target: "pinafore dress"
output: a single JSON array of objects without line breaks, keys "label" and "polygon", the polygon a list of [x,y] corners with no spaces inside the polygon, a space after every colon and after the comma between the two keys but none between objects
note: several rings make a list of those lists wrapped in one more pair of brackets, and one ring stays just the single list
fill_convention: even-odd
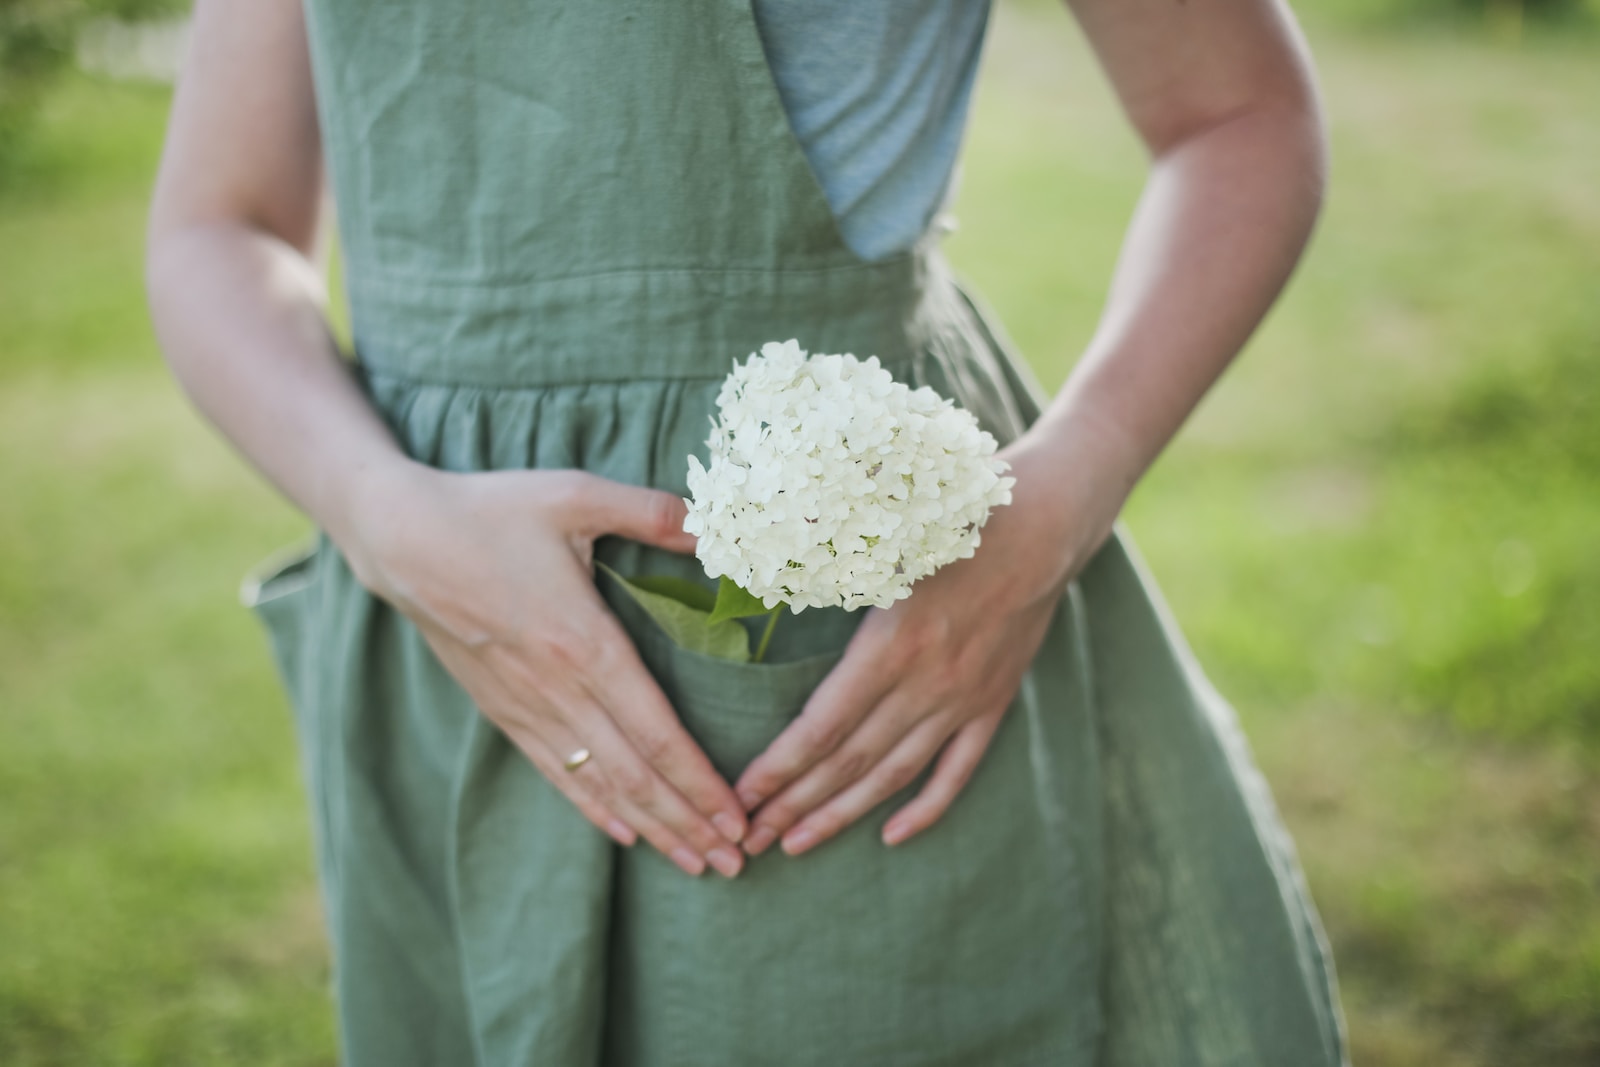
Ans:
[{"label": "pinafore dress", "polygon": [[[262,563],[246,580],[246,600],[263,622],[296,717],[330,937],[343,1061],[356,1067],[447,1065],[594,1067],[1181,1065],[1304,1067],[1344,1062],[1344,1035],[1329,953],[1292,848],[1229,708],[1201,674],[1120,527],[1071,587],[983,762],[941,822],[893,849],[879,842],[882,823],[925,782],[927,772],[841,835],[796,858],[768,849],[734,879],[688,876],[644,842],[624,849],[592,826],[472,704],[408,620],[361,587],[329,538]],[[408,454],[442,469],[572,468],[686,495],[687,455],[704,452],[715,395],[730,366],[768,341],[795,338],[808,350],[876,355],[898,379],[953,397],[1005,444],[1037,418],[1045,397],[981,300],[951,274],[934,227],[913,250],[868,262],[848,248],[775,90],[748,0],[305,0],[314,77],[345,256],[357,378]],[[765,664],[733,664],[677,648],[604,577],[596,582],[693,736],[730,781],[782,728],[838,659],[863,613],[813,609],[784,619]],[[696,560],[607,536],[596,555],[623,574],[668,573],[705,580]]]}]

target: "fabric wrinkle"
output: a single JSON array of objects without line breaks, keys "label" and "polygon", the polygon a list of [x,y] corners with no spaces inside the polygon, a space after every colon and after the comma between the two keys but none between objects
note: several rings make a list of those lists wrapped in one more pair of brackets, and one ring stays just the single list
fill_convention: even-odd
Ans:
[{"label": "fabric wrinkle", "polygon": [[[933,827],[890,849],[877,838],[886,817],[913,796],[932,766],[833,839],[797,858],[769,848],[734,879],[690,878],[644,841],[625,850],[597,829],[474,704],[409,620],[362,588],[325,534],[313,555],[267,569],[256,602],[295,713],[313,814],[345,1063],[355,1066],[717,1067],[764,1063],[939,1067],[1180,1063],[1216,1067],[1342,1063],[1336,996],[1295,862],[1222,699],[1206,688],[1120,525],[1070,589],[988,750],[954,804]],[[932,226],[905,252],[869,260],[851,248],[787,117],[748,0],[529,5],[490,0],[468,12],[436,0],[305,0],[313,70],[344,244],[358,380],[409,456],[449,472],[576,469],[627,484],[686,494],[686,456],[703,453],[718,386],[733,360],[792,336],[808,351],[877,355],[898,379],[937,387],[1007,443],[1039,417],[1045,395],[979,296],[951,270]],[[690,735],[730,781],[786,727],[842,656],[866,613],[822,608],[784,617],[764,664],[715,660],[676,646],[625,594],[597,575],[596,588]],[[604,535],[594,555],[623,574],[667,574],[709,584],[695,557]]]}]

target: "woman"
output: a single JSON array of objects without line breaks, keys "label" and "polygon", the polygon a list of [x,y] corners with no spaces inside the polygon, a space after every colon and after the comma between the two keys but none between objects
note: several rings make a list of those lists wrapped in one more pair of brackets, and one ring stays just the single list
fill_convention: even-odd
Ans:
[{"label": "woman", "polygon": [[[1303,44],[1279,1],[1076,0],[1072,5],[1154,161],[1098,333],[1060,395],[1045,401],[981,304],[950,274],[931,223],[907,246],[868,256],[853,245],[788,111],[764,42],[803,9],[723,0],[447,4],[434,0],[200,0],[152,209],[148,268],[153,310],[171,367],[200,408],[319,528],[314,551],[266,567],[250,598],[268,625],[301,729],[335,966],[343,1052],[350,1064],[1321,1064],[1344,1059],[1331,964],[1293,854],[1224,702],[1205,683],[1113,522],[1130,489],[1254,328],[1294,265],[1320,206],[1325,140]],[[973,557],[935,574],[891,610],[810,611],[786,621],[764,665],[729,664],[677,649],[592,568],[700,576],[683,523],[686,468],[731,360],[790,336],[810,350],[876,354],[900,378],[955,398],[999,438],[1018,483]],[[356,345],[352,367],[336,357],[314,262],[324,151],[337,204]]]}]

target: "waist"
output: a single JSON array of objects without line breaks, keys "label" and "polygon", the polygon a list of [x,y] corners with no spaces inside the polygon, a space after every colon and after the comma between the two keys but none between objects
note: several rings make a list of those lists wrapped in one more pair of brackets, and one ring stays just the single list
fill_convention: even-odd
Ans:
[{"label": "waist", "polygon": [[598,381],[723,378],[733,365],[766,342],[796,338],[806,351],[875,355],[892,370],[913,366],[948,311],[953,290],[947,265],[937,247],[922,247],[891,259],[817,270],[702,269],[698,268],[628,270],[477,286],[371,276],[353,270],[347,279],[357,359],[372,371],[423,381],[491,387],[544,386]]}]

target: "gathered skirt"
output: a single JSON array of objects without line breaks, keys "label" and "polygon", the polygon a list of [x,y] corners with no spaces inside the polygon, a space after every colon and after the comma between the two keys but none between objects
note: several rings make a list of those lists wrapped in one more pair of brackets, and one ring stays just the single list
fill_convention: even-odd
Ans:
[{"label": "gathered skirt", "polygon": [[[1121,524],[1069,588],[1013,703],[971,780],[939,823],[893,849],[878,840],[883,821],[923,785],[925,773],[837,837],[796,858],[769,849],[734,879],[688,876],[644,842],[625,849],[595,829],[474,706],[407,619],[363,589],[327,536],[260,565],[247,581],[247,602],[263,621],[296,718],[330,941],[343,1057],[350,1065],[889,1065],[1331,1065],[1345,1062],[1345,1039],[1330,954],[1291,843],[1229,705],[1205,679]],[[488,386],[359,365],[361,381],[409,454],[447,471],[569,467],[685,494],[686,454],[701,448],[720,380],[707,377]],[[598,586],[693,736],[729,781],[777,735],[840,656],[862,613],[815,609],[783,620],[768,663],[737,665],[678,648],[604,578]],[[1039,416],[1043,395],[981,304],[963,291],[959,337],[936,338],[909,375],[968,406],[1004,444]],[[625,574],[668,573],[703,579],[695,560],[608,536],[596,556]]]}]

